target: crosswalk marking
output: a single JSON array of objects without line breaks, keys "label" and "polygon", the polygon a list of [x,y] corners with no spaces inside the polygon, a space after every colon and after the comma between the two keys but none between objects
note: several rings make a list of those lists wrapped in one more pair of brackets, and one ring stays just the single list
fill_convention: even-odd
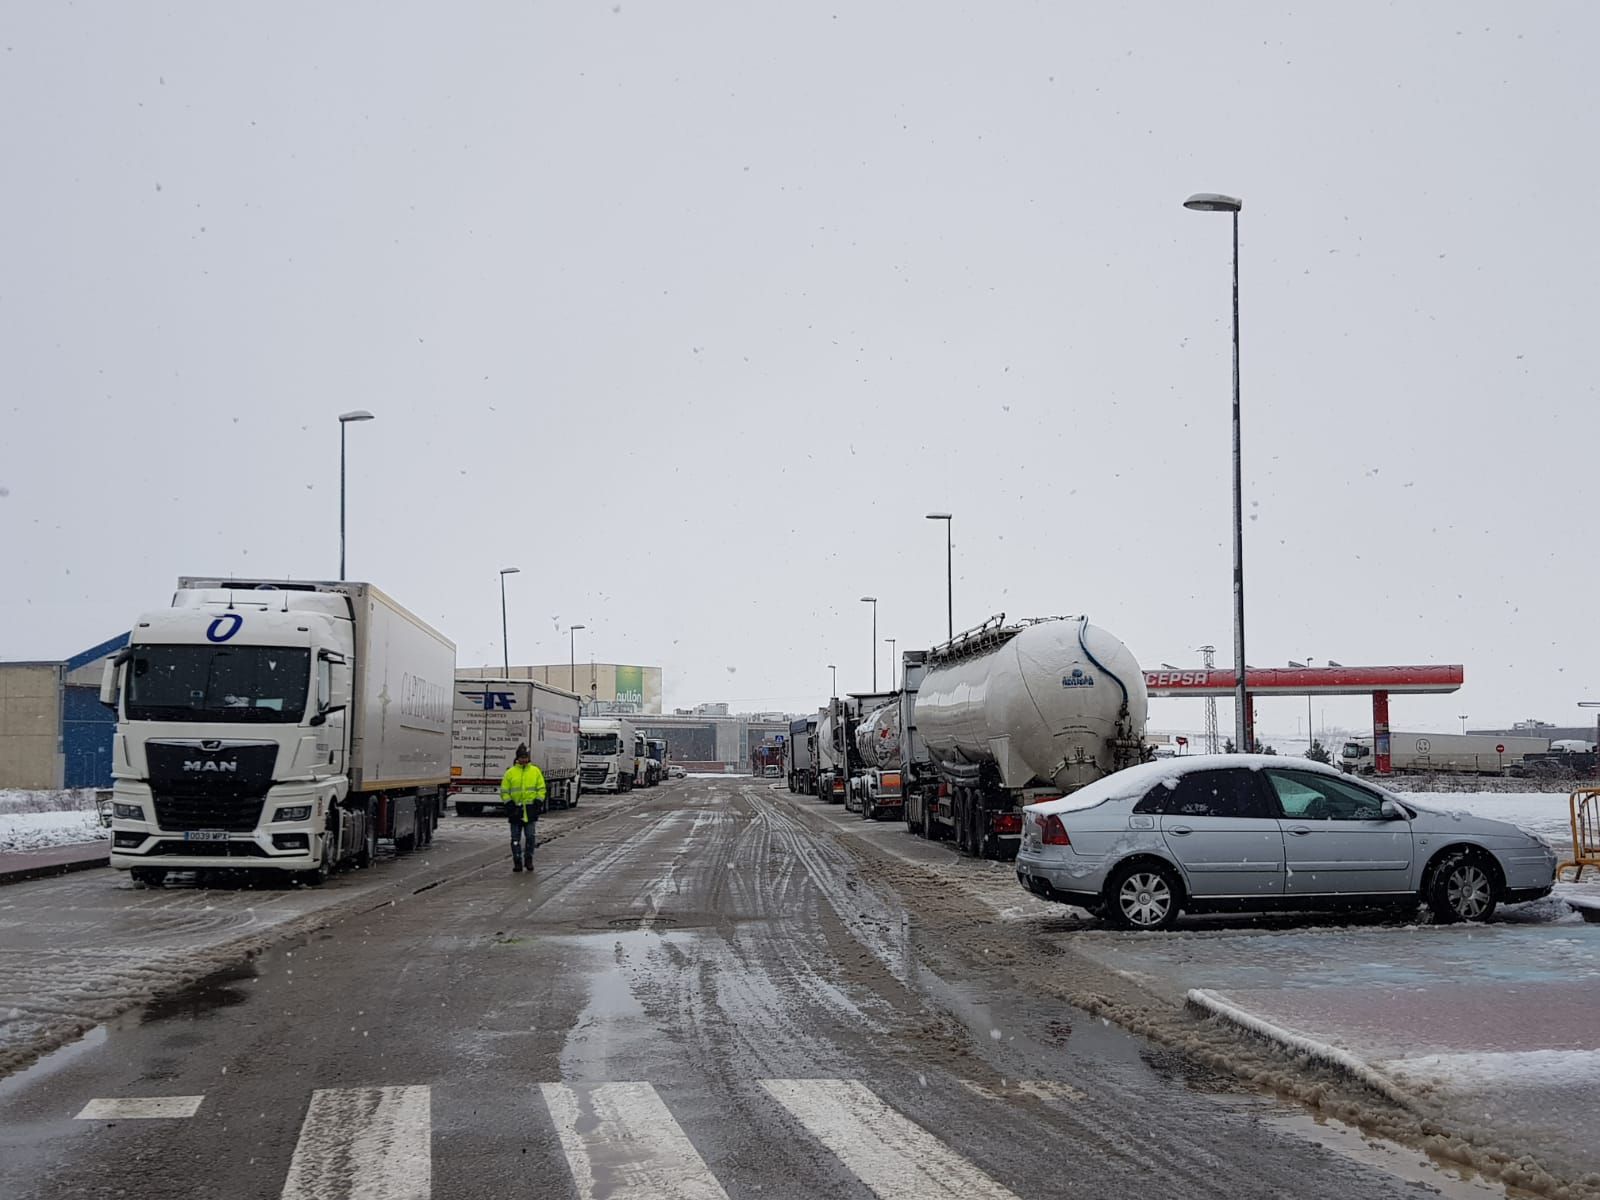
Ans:
[{"label": "crosswalk marking", "polygon": [[962,1079],[961,1083],[970,1091],[988,1101],[1001,1102],[1019,1095],[1027,1095],[1042,1101],[1053,1099],[1079,1102],[1085,1098],[1084,1093],[1064,1082],[1053,1080],[1031,1080],[1007,1081],[992,1087],[973,1080]]},{"label": "crosswalk marking", "polygon": [[87,1102],[76,1118],[80,1120],[157,1119],[188,1118],[194,1116],[205,1096],[201,1096],[188,1096],[96,1098]]},{"label": "crosswalk marking", "polygon": [[651,1084],[642,1081],[592,1084],[540,1084],[580,1197],[586,1200],[727,1200],[725,1193]]},{"label": "crosswalk marking", "polygon": [[958,1196],[966,1200],[1016,1200],[1016,1196],[924,1129],[881,1101],[870,1089],[856,1081],[832,1079],[763,1079],[762,1086],[882,1200],[914,1200],[934,1196]]},{"label": "crosswalk marking", "polygon": [[428,1086],[321,1089],[313,1091],[281,1196],[288,1200],[427,1200],[431,1192],[431,1092]]}]

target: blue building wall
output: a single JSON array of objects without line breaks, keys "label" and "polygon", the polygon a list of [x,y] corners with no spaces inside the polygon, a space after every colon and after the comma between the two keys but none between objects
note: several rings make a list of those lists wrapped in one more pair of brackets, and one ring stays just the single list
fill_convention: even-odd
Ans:
[{"label": "blue building wall", "polygon": [[[62,691],[62,745],[64,786],[68,788],[106,788],[112,786],[112,753],[116,713],[100,704],[98,682],[65,682]],[[125,633],[75,655],[63,664],[63,679],[70,679],[73,673],[104,659],[127,645],[130,637]]]}]

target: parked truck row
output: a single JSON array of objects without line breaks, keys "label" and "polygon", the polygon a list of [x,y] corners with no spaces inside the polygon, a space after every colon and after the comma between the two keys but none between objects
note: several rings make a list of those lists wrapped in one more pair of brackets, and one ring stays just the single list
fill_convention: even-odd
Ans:
[{"label": "parked truck row", "polygon": [[106,665],[99,698],[116,712],[112,792],[106,804],[112,835],[111,864],[145,885],[160,884],[172,871],[259,870],[291,873],[316,883],[347,863],[370,864],[382,840],[403,854],[428,843],[452,798],[458,814],[500,813],[499,781],[522,744],[545,775],[550,807],[574,807],[582,791],[625,791],[666,779],[667,745],[621,718],[581,718],[578,695],[529,680],[456,678],[455,644],[369,583],[182,577],[168,606],[142,614],[134,623],[128,645]]},{"label": "parked truck row", "polygon": [[1123,642],[1082,618],[1048,618],[1007,624],[1002,614],[936,648],[902,654],[903,685],[892,693],[856,694],[832,700],[814,718],[792,724],[787,774],[790,789],[861,812],[863,819],[902,818],[910,832],[929,839],[952,838],[965,853],[991,858],[1014,858],[1022,829],[1022,807],[1067,793],[1145,758],[1146,688],[1138,664]]}]

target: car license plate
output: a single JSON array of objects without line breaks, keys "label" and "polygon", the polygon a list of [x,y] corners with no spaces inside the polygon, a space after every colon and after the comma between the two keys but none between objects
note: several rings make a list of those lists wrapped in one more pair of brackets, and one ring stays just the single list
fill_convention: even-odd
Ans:
[{"label": "car license plate", "polygon": [[229,835],[226,831],[216,830],[197,830],[195,831],[188,831],[183,835],[186,841],[220,842],[229,840]]}]

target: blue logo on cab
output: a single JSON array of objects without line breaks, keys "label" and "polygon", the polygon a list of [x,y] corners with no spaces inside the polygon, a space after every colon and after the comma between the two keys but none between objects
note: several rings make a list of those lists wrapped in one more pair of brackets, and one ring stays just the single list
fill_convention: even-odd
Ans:
[{"label": "blue logo on cab", "polygon": [[243,619],[241,614],[233,612],[215,618],[210,624],[206,632],[207,639],[214,643],[222,643],[228,641],[237,634],[242,627]]}]

